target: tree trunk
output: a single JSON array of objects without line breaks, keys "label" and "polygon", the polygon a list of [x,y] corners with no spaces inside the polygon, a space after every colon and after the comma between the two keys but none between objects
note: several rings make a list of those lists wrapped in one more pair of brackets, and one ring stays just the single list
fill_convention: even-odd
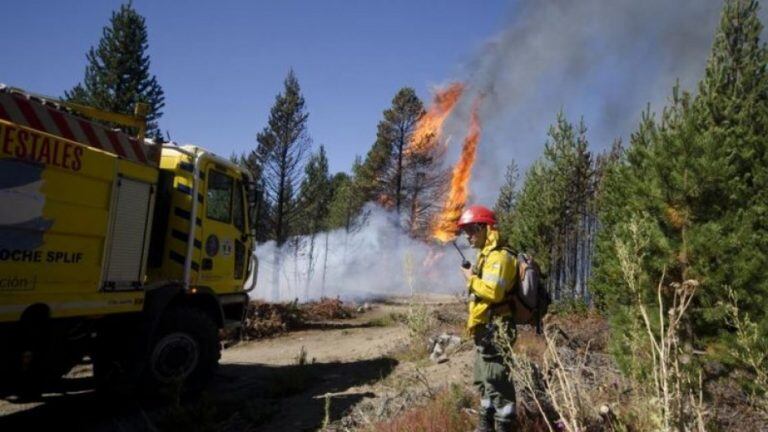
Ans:
[{"label": "tree trunk", "polygon": [[281,252],[280,247],[276,247],[275,249],[271,281],[272,290],[272,294],[271,296],[274,301],[280,300],[280,288],[279,290],[280,282],[279,275],[281,270],[282,262],[282,256]]},{"label": "tree trunk", "polygon": [[313,232],[310,236],[310,243],[308,255],[307,271],[305,287],[304,289],[305,293],[305,297],[307,300],[310,298],[310,294],[309,290],[314,271],[314,258],[315,240],[316,234]]},{"label": "tree trunk", "polygon": [[396,213],[398,216],[398,224],[399,222],[399,217],[401,213],[401,203],[403,168],[404,132],[401,126],[400,133],[397,142],[397,152],[396,185],[395,197],[396,205]]},{"label": "tree trunk", "polygon": [[329,231],[325,231],[325,240],[324,257],[322,277],[320,296],[321,298],[325,296],[325,288],[327,269],[328,256],[329,244]]}]

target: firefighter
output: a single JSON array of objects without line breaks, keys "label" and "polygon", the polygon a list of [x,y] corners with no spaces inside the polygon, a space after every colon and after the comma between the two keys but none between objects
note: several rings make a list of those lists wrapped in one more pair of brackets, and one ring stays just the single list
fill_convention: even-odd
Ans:
[{"label": "firefighter", "polygon": [[507,296],[517,282],[517,265],[516,258],[501,247],[494,212],[483,206],[476,205],[470,207],[462,213],[458,222],[459,229],[467,235],[470,245],[479,251],[475,266],[470,269],[461,269],[467,281],[469,293],[469,313],[467,325],[468,334],[473,338],[476,350],[474,369],[474,382],[481,396],[481,405],[477,432],[491,431],[502,432],[512,431],[515,423],[515,390],[506,367],[498,350],[494,346],[493,340],[495,332],[507,332],[513,337],[515,328],[511,310],[508,305]]}]

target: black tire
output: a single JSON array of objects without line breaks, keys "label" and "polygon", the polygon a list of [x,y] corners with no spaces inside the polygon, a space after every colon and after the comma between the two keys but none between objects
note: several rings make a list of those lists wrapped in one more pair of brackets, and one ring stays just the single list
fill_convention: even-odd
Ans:
[{"label": "black tire", "polygon": [[21,323],[16,348],[11,350],[14,356],[13,379],[18,395],[25,400],[38,400],[45,387],[58,380],[61,374],[56,375],[51,364],[55,356],[55,352],[52,348],[52,342],[50,322],[46,319],[37,322]]},{"label": "black tire", "polygon": [[200,391],[212,377],[220,357],[220,346],[217,328],[212,319],[203,311],[190,307],[180,306],[167,311],[154,336],[149,350],[145,372],[145,383],[149,392],[157,394],[178,390],[186,393]]},{"label": "black tire", "polygon": [[91,354],[96,389],[103,395],[110,397],[128,396],[135,389],[136,379],[135,372],[138,360],[136,334],[138,323],[134,320],[116,320],[105,321],[100,329]]}]

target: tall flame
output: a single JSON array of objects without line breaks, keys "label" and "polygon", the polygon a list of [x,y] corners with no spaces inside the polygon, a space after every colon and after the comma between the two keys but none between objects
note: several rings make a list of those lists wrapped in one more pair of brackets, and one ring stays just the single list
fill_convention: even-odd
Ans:
[{"label": "tall flame", "polygon": [[435,148],[439,141],[442,130],[442,126],[444,122],[450,114],[463,93],[464,87],[463,83],[455,82],[442,89],[437,91],[431,104],[424,115],[420,118],[413,133],[409,144],[405,151],[406,155],[415,154],[426,154]]},{"label": "tall flame", "polygon": [[457,229],[457,222],[466,203],[468,192],[468,186],[471,175],[471,171],[476,158],[476,152],[480,137],[480,125],[478,112],[481,98],[477,98],[473,103],[469,129],[464,141],[460,157],[452,172],[451,187],[441,212],[437,217],[433,232],[433,237],[443,242],[449,241],[455,238]]}]

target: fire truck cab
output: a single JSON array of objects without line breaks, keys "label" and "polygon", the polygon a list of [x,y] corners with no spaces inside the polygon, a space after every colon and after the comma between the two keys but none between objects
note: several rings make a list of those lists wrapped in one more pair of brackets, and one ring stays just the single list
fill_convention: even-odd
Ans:
[{"label": "fire truck cab", "polygon": [[[109,385],[117,380],[140,383],[148,390],[181,383],[188,389],[200,388],[212,374],[220,355],[220,333],[241,324],[248,299],[246,280],[256,280],[251,231],[253,192],[249,171],[200,147],[156,143],[143,139],[143,119],[106,113],[0,85],[0,347],[0,391],[36,393],[83,361],[91,360],[98,383]],[[131,125],[140,133],[137,138],[91,119]]]}]

